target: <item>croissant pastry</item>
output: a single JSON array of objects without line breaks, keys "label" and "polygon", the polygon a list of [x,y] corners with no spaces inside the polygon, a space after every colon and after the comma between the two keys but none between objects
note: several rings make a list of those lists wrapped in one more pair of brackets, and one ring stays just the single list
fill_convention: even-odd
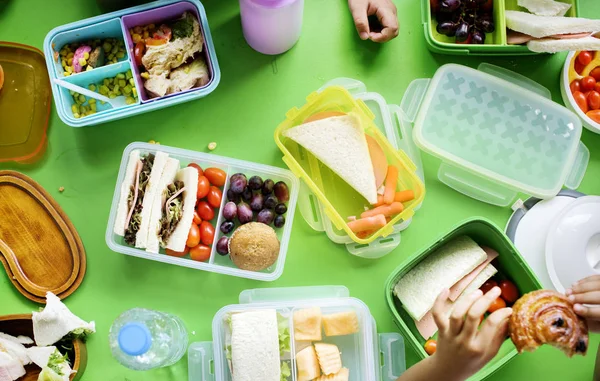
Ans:
[{"label": "croissant pastry", "polygon": [[509,329],[511,338],[519,353],[526,351],[532,352],[544,344],[549,344],[563,351],[567,356],[571,357],[575,354],[586,354],[588,346],[588,329],[586,321],[575,313],[572,303],[563,295],[554,291],[544,290],[538,290],[527,294],[521,297],[513,306],[513,313],[509,321]]}]

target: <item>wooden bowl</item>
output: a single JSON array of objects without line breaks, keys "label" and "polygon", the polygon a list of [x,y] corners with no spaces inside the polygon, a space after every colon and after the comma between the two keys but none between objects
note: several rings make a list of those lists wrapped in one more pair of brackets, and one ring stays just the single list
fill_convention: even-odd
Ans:
[{"label": "wooden bowl", "polygon": [[[22,335],[27,336],[33,339],[33,326],[31,314],[20,314],[16,315],[10,315],[0,316],[0,332],[15,336]],[[80,340],[74,340],[72,348],[66,352],[73,369],[78,372],[70,376],[70,381],[75,381],[81,379],[87,364],[87,350],[85,344]],[[37,381],[41,369],[34,364],[25,366],[27,374],[23,377],[18,381]],[[64,355],[62,348],[58,348]]]}]

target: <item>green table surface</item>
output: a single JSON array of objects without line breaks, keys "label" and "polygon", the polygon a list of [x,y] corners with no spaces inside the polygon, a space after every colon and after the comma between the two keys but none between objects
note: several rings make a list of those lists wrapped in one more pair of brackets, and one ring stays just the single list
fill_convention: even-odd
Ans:
[{"label": "green table surface", "polygon": [[[282,167],[281,154],[273,140],[273,132],[290,108],[303,104],[306,96],[332,78],[343,76],[361,79],[371,91],[380,92],[391,103],[399,103],[406,88],[413,79],[431,77],[440,65],[453,62],[475,67],[482,62],[490,62],[522,73],[550,89],[556,102],[562,103],[559,90],[559,74],[566,54],[500,58],[446,56],[432,54],[426,49],[418,0],[396,1],[401,26],[400,37],[382,46],[358,40],[345,0],[306,0],[302,38],[292,50],[282,56],[270,57],[255,53],[245,42],[241,29],[238,2],[233,0],[206,0],[205,4],[222,72],[222,80],[216,91],[204,99],[108,124],[86,128],[71,128],[62,123],[53,108],[49,129],[49,147],[43,159],[33,166],[0,165],[0,169],[16,169],[33,177],[58,201],[78,230],[86,249],[88,268],[83,284],[65,303],[83,319],[96,321],[97,333],[88,340],[89,360],[83,380],[187,380],[187,358],[172,367],[141,373],[128,370],[112,359],[108,344],[108,331],[112,322],[121,312],[136,306],[170,312],[183,318],[189,329],[191,341],[212,341],[211,322],[217,310],[226,305],[237,303],[240,291],[251,288],[320,285],[346,285],[353,296],[366,302],[377,322],[379,332],[397,332],[383,294],[385,280],[394,268],[462,220],[472,216],[485,216],[503,227],[511,214],[511,209],[483,204],[449,189],[436,179],[438,160],[423,154],[427,194],[409,229],[403,233],[401,246],[380,260],[366,260],[349,255],[344,247],[334,244],[322,233],[314,232],[296,213],[284,274],[278,281],[265,283],[168,265],[113,253],[106,246],[104,236],[122,151],[130,142],[156,140],[162,144],[205,152],[208,142],[218,142],[216,154]],[[0,39],[32,45],[41,49],[45,35],[54,27],[100,14],[93,0],[4,0],[0,5]],[[521,355],[495,374],[490,380],[591,380],[599,336],[592,335],[588,356],[569,359],[553,348],[545,347],[532,354]],[[597,194],[600,187],[600,136],[584,130],[583,141],[592,153],[586,176],[579,190],[589,194]],[[39,307],[19,294],[3,273],[0,277],[0,314],[27,313]],[[580,15],[600,18],[597,0],[581,0]],[[416,355],[408,350],[407,361],[410,366],[417,361]]]}]

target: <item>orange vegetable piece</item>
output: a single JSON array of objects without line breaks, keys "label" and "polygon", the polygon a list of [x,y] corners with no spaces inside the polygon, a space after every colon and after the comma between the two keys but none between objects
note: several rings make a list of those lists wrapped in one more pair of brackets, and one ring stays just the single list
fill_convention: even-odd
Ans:
[{"label": "orange vegetable piece", "polygon": [[405,191],[400,191],[395,193],[394,200],[396,202],[405,202],[413,200],[415,198],[414,191],[412,190],[403,190]]},{"label": "orange vegetable piece", "polygon": [[383,205],[370,210],[366,211],[361,214],[361,218],[365,218],[375,216],[382,213],[385,217],[389,217],[394,216],[402,212],[404,208],[403,204],[399,202],[395,202],[389,205]]},{"label": "orange vegetable piece", "polygon": [[387,158],[383,150],[376,140],[372,136],[365,135],[367,142],[371,160],[373,168],[376,181],[376,187],[378,188],[383,185],[388,171],[388,165]]},{"label": "orange vegetable piece", "polygon": [[2,89],[4,82],[4,72],[2,67],[0,64],[0,90]]},{"label": "orange vegetable piece", "polygon": [[594,110],[587,112],[586,115],[595,122],[600,124],[600,110]]},{"label": "orange vegetable piece", "polygon": [[386,220],[384,215],[380,214],[378,215],[366,218],[357,219],[356,221],[352,221],[348,223],[349,228],[355,233],[362,232],[370,230],[376,230],[380,229],[386,225]]},{"label": "orange vegetable piece", "polygon": [[389,165],[387,175],[385,181],[385,189],[384,193],[383,198],[385,204],[392,204],[394,201],[397,179],[398,181],[398,170],[394,165]]}]

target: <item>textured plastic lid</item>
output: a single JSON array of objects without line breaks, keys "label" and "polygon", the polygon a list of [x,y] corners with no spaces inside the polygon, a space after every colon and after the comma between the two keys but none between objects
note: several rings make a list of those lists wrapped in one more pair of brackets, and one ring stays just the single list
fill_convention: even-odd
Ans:
[{"label": "textured plastic lid", "polygon": [[144,354],[149,350],[152,343],[152,337],[150,332],[146,325],[141,323],[133,322],[126,324],[119,330],[118,341],[120,349],[128,355],[137,356]]},{"label": "textured plastic lid", "polygon": [[439,68],[432,80],[421,104],[414,128],[414,138],[418,146],[427,152],[442,159],[448,165],[510,189],[545,199],[555,196],[569,178],[577,159],[582,131],[581,122],[574,113],[547,98],[549,94],[547,90],[520,75],[492,65],[482,65],[479,70],[455,64],[448,64]]},{"label": "textured plastic lid", "polygon": [[585,196],[578,199],[567,207],[563,211],[555,220],[550,228],[546,245],[546,263],[551,280],[557,290],[561,292],[570,287],[577,281],[592,275],[600,274],[600,196]]},{"label": "textured plastic lid", "polygon": [[0,41],[0,61],[4,74],[4,84],[0,92],[0,162],[11,161],[30,163],[39,159],[46,148],[46,134],[50,113],[51,89],[43,53],[37,49],[29,46]]}]

